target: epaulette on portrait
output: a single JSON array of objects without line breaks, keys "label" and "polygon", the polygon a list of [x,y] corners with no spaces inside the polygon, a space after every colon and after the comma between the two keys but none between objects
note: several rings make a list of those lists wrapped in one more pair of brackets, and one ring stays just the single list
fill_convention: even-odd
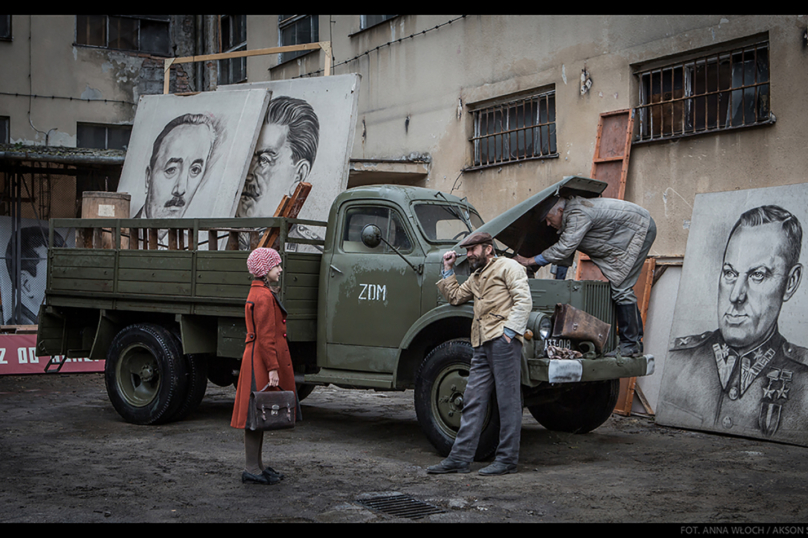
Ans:
[{"label": "epaulette on portrait", "polygon": [[785,357],[800,364],[808,366],[808,349],[804,347],[800,346],[785,341],[782,345],[782,351]]},{"label": "epaulette on portrait", "polygon": [[696,348],[708,340],[710,336],[714,334],[715,331],[709,331],[699,334],[679,337],[675,337],[671,351],[673,351]]}]

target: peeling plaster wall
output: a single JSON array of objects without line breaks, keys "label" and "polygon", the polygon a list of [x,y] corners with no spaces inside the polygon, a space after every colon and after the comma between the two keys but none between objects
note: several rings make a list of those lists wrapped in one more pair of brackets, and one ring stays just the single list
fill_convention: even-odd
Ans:
[{"label": "peeling plaster wall", "polygon": [[[759,16],[696,15],[692,16],[527,16],[471,15],[433,31],[455,15],[406,15],[359,32],[359,16],[320,16],[320,40],[331,39],[336,65],[367,51],[372,51],[333,70],[334,74],[357,72],[362,78],[353,159],[403,159],[412,153],[430,156],[430,174],[419,184],[467,196],[487,220],[566,175],[590,175],[600,113],[635,107],[638,92],[633,65],[768,31],[771,53],[772,109],[778,119],[774,126],[692,137],[676,141],[633,146],[625,197],[650,209],[660,231],[651,254],[683,255],[695,193],[803,182],[808,164],[808,152],[804,151],[805,99],[808,75],[804,67],[808,49],[802,40],[808,17],[796,15]],[[471,162],[472,123],[468,105],[532,89],[555,86],[559,157],[546,160],[504,165],[460,174]],[[292,78],[322,69],[323,54],[313,53],[278,67],[274,58],[254,62],[250,77]],[[277,15],[264,15],[248,28],[249,47],[277,46]],[[583,96],[580,90],[580,74],[585,68],[593,84]],[[253,35],[260,28],[262,41],[253,46]],[[415,34],[399,43],[385,43]]]},{"label": "peeling plaster wall", "polygon": [[[163,60],[144,54],[74,45],[75,15],[12,15],[12,41],[0,43],[0,65],[13,66],[0,81],[0,114],[10,116],[12,143],[74,147],[76,143],[76,123],[132,124],[138,98],[143,94],[163,93]],[[194,15],[181,15],[172,18],[171,33],[175,53],[179,55],[194,54]],[[190,91],[193,86],[193,73],[181,66],[172,69],[171,78],[173,91]]]}]

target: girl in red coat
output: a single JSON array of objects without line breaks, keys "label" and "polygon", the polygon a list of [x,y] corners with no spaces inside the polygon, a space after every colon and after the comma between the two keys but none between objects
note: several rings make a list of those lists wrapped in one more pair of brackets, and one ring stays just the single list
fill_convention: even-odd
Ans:
[{"label": "girl in red coat", "polygon": [[[242,475],[242,482],[266,484],[277,484],[284,476],[262,462],[263,431],[253,431],[246,427],[254,363],[255,387],[259,389],[268,385],[287,391],[296,391],[292,362],[286,339],[286,312],[269,287],[270,283],[277,283],[282,272],[280,255],[273,248],[258,248],[251,253],[247,261],[248,270],[254,276],[245,307],[247,334],[244,354],[242,359],[231,425],[235,428],[244,429],[246,467]],[[301,420],[299,403],[297,409],[297,420]]]}]

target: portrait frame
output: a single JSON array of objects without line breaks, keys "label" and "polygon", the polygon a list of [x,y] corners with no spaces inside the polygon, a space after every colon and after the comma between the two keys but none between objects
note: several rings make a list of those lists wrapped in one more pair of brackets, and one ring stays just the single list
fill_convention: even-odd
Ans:
[{"label": "portrait frame", "polygon": [[131,194],[130,217],[146,216],[141,211],[146,200],[146,169],[150,161],[155,140],[170,121],[186,114],[199,114],[208,118],[217,131],[217,137],[204,173],[204,178],[190,200],[186,200],[185,218],[218,217],[232,217],[236,209],[251,156],[269,100],[269,93],[265,90],[256,88],[248,91],[228,91],[206,92],[185,96],[171,94],[142,96],[139,101],[120,181],[117,191]]},{"label": "portrait frame", "polygon": [[[689,233],[662,376],[656,421],[665,425],[804,445],[808,444],[808,393],[804,402],[802,394],[808,392],[808,373],[803,374],[804,346],[808,346],[808,338],[802,337],[808,327],[808,283],[802,282],[786,302],[782,301],[775,331],[783,340],[772,339],[762,343],[753,351],[737,351],[727,344],[719,326],[719,316],[725,307],[719,305],[719,286],[725,249],[733,226],[744,212],[764,206],[777,206],[791,213],[801,225],[803,232],[799,262],[805,266],[808,259],[808,182],[775,187],[697,194],[689,224]],[[782,399],[773,398],[771,390],[777,390]]]}]

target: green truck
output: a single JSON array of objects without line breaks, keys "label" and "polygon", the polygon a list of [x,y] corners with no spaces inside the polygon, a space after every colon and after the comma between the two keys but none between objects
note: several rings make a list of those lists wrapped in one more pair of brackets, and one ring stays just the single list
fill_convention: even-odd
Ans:
[{"label": "green truck", "polygon": [[[469,341],[473,305],[450,306],[437,290],[444,252],[453,248],[460,254],[454,270],[461,282],[470,274],[464,250],[456,245],[473,230],[487,231],[496,237],[499,255],[534,255],[553,243],[558,235],[544,223],[545,215],[559,195],[600,196],[606,183],[571,175],[485,224],[466,199],[425,188],[388,185],[358,187],[343,192],[334,200],[327,222],[276,218],[186,219],[51,219],[51,228],[76,228],[76,248],[49,248],[46,297],[40,310],[37,338],[37,355],[104,359],[106,387],[112,404],[125,421],[141,424],[158,424],[182,419],[200,403],[209,382],[225,387],[236,383],[245,339],[244,305],[251,279],[245,267],[250,245],[263,229],[279,229],[283,268],[277,294],[287,310],[287,338],[294,362],[299,396],[304,399],[318,385],[385,391],[414,390],[415,411],[425,435],[440,454],[448,454],[459,424],[472,349]],[[615,407],[620,379],[653,374],[653,357],[610,358],[603,355],[616,345],[614,312],[607,282],[529,279],[533,302],[522,360],[522,393],[525,407],[547,429],[585,433],[603,424]],[[566,305],[611,329],[599,345],[587,334],[559,332],[558,307]],[[497,445],[498,417],[493,403],[476,458],[490,457]],[[577,351],[576,358],[549,358],[548,347]],[[91,248],[102,232],[113,238],[110,248]],[[290,233],[291,228],[325,231],[321,234]]]}]

